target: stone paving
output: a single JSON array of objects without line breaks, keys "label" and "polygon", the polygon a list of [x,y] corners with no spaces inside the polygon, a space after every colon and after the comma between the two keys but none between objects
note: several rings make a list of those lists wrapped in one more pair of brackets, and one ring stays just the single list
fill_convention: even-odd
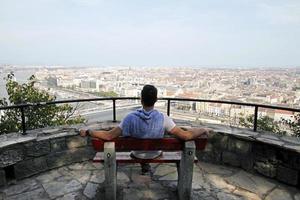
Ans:
[{"label": "stone paving", "polygon": [[[76,199],[80,200],[93,199],[104,199],[103,192],[104,173],[102,164],[87,161],[59,168],[16,182],[11,181],[9,186],[0,189],[0,200],[4,199],[15,200],[46,200],[50,199],[61,200],[71,200]],[[192,199],[219,200],[256,200],[260,199],[271,200],[300,200],[300,190],[264,177],[254,175],[237,168],[200,162],[194,165],[193,190]],[[128,164],[124,165],[119,165],[117,177],[118,181],[118,200],[157,199],[177,199],[176,195],[177,179],[177,172],[175,164],[151,164],[152,168],[152,172],[147,175],[141,175],[139,164]]]}]

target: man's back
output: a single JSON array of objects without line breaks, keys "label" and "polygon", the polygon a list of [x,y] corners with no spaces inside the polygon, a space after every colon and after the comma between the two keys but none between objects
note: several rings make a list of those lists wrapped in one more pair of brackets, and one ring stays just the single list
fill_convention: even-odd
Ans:
[{"label": "man's back", "polygon": [[128,136],[138,138],[162,138],[164,135],[164,115],[160,112],[154,109],[147,111],[141,108],[127,115],[124,119],[119,126],[122,130],[122,135],[124,136]]},{"label": "man's back", "polygon": [[[126,137],[127,136],[138,138],[163,138],[164,136],[165,128],[164,126],[165,118],[164,114],[154,109],[147,111],[142,108],[141,108],[127,115],[124,119],[119,126],[122,130],[122,135]],[[157,157],[161,155],[163,153],[160,151],[132,151],[132,156],[137,158],[144,159],[152,159]]]}]

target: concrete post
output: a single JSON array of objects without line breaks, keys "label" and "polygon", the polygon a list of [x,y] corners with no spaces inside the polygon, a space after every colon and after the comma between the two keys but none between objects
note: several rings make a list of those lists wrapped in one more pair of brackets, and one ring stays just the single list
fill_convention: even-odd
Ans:
[{"label": "concrete post", "polygon": [[180,162],[178,178],[178,196],[179,200],[187,200],[191,199],[192,186],[193,172],[194,161],[195,155],[195,151],[196,147],[194,141],[186,141],[185,144]]},{"label": "concrete post", "polygon": [[104,160],[105,180],[105,196],[106,200],[116,200],[116,188],[117,190],[116,181],[116,160],[115,143],[113,142],[105,142],[104,145]]}]

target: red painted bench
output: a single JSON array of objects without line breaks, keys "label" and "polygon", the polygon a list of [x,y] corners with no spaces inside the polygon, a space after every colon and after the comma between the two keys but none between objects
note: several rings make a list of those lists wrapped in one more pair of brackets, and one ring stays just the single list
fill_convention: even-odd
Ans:
[{"label": "red painted bench", "polygon": [[[94,138],[92,140],[93,147],[97,152],[93,160],[95,162],[104,162],[105,176],[105,193],[106,199],[116,199],[116,163],[177,163],[178,169],[178,196],[180,200],[190,199],[192,187],[193,167],[193,163],[198,161],[195,155],[195,151],[204,150],[207,143],[207,137],[201,137],[194,140],[185,142],[176,138],[167,137],[160,139],[140,139],[125,137],[120,137],[111,141],[105,141],[100,139]],[[149,151],[162,150],[163,152],[162,156],[154,159],[135,159],[130,156],[130,151],[134,150]]]}]

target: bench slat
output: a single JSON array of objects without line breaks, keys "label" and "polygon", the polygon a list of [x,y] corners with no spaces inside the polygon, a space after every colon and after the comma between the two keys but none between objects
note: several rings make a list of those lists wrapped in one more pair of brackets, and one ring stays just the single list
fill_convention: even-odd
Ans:
[{"label": "bench slat", "polygon": [[[116,159],[117,163],[176,163],[180,161],[181,157],[181,151],[176,151],[172,152],[163,152],[162,156],[159,157],[155,159],[141,159],[133,158],[130,156],[130,152],[116,152]],[[94,158],[93,157],[93,162],[104,162],[104,153],[102,152],[97,152]],[[198,160],[195,156],[194,162],[197,162]]]},{"label": "bench slat", "polygon": [[[182,150],[185,142],[176,138],[168,137],[160,139],[140,139],[124,137],[120,137],[113,140],[111,142],[115,142],[115,147],[116,151],[129,151],[136,150],[151,151],[156,150],[171,151],[175,151]],[[96,138],[92,138],[92,142],[93,146],[96,151],[103,151],[104,149],[104,143],[107,141]],[[196,150],[204,150],[207,142],[207,138],[205,137],[201,137],[203,138],[199,138],[195,139]]]}]

